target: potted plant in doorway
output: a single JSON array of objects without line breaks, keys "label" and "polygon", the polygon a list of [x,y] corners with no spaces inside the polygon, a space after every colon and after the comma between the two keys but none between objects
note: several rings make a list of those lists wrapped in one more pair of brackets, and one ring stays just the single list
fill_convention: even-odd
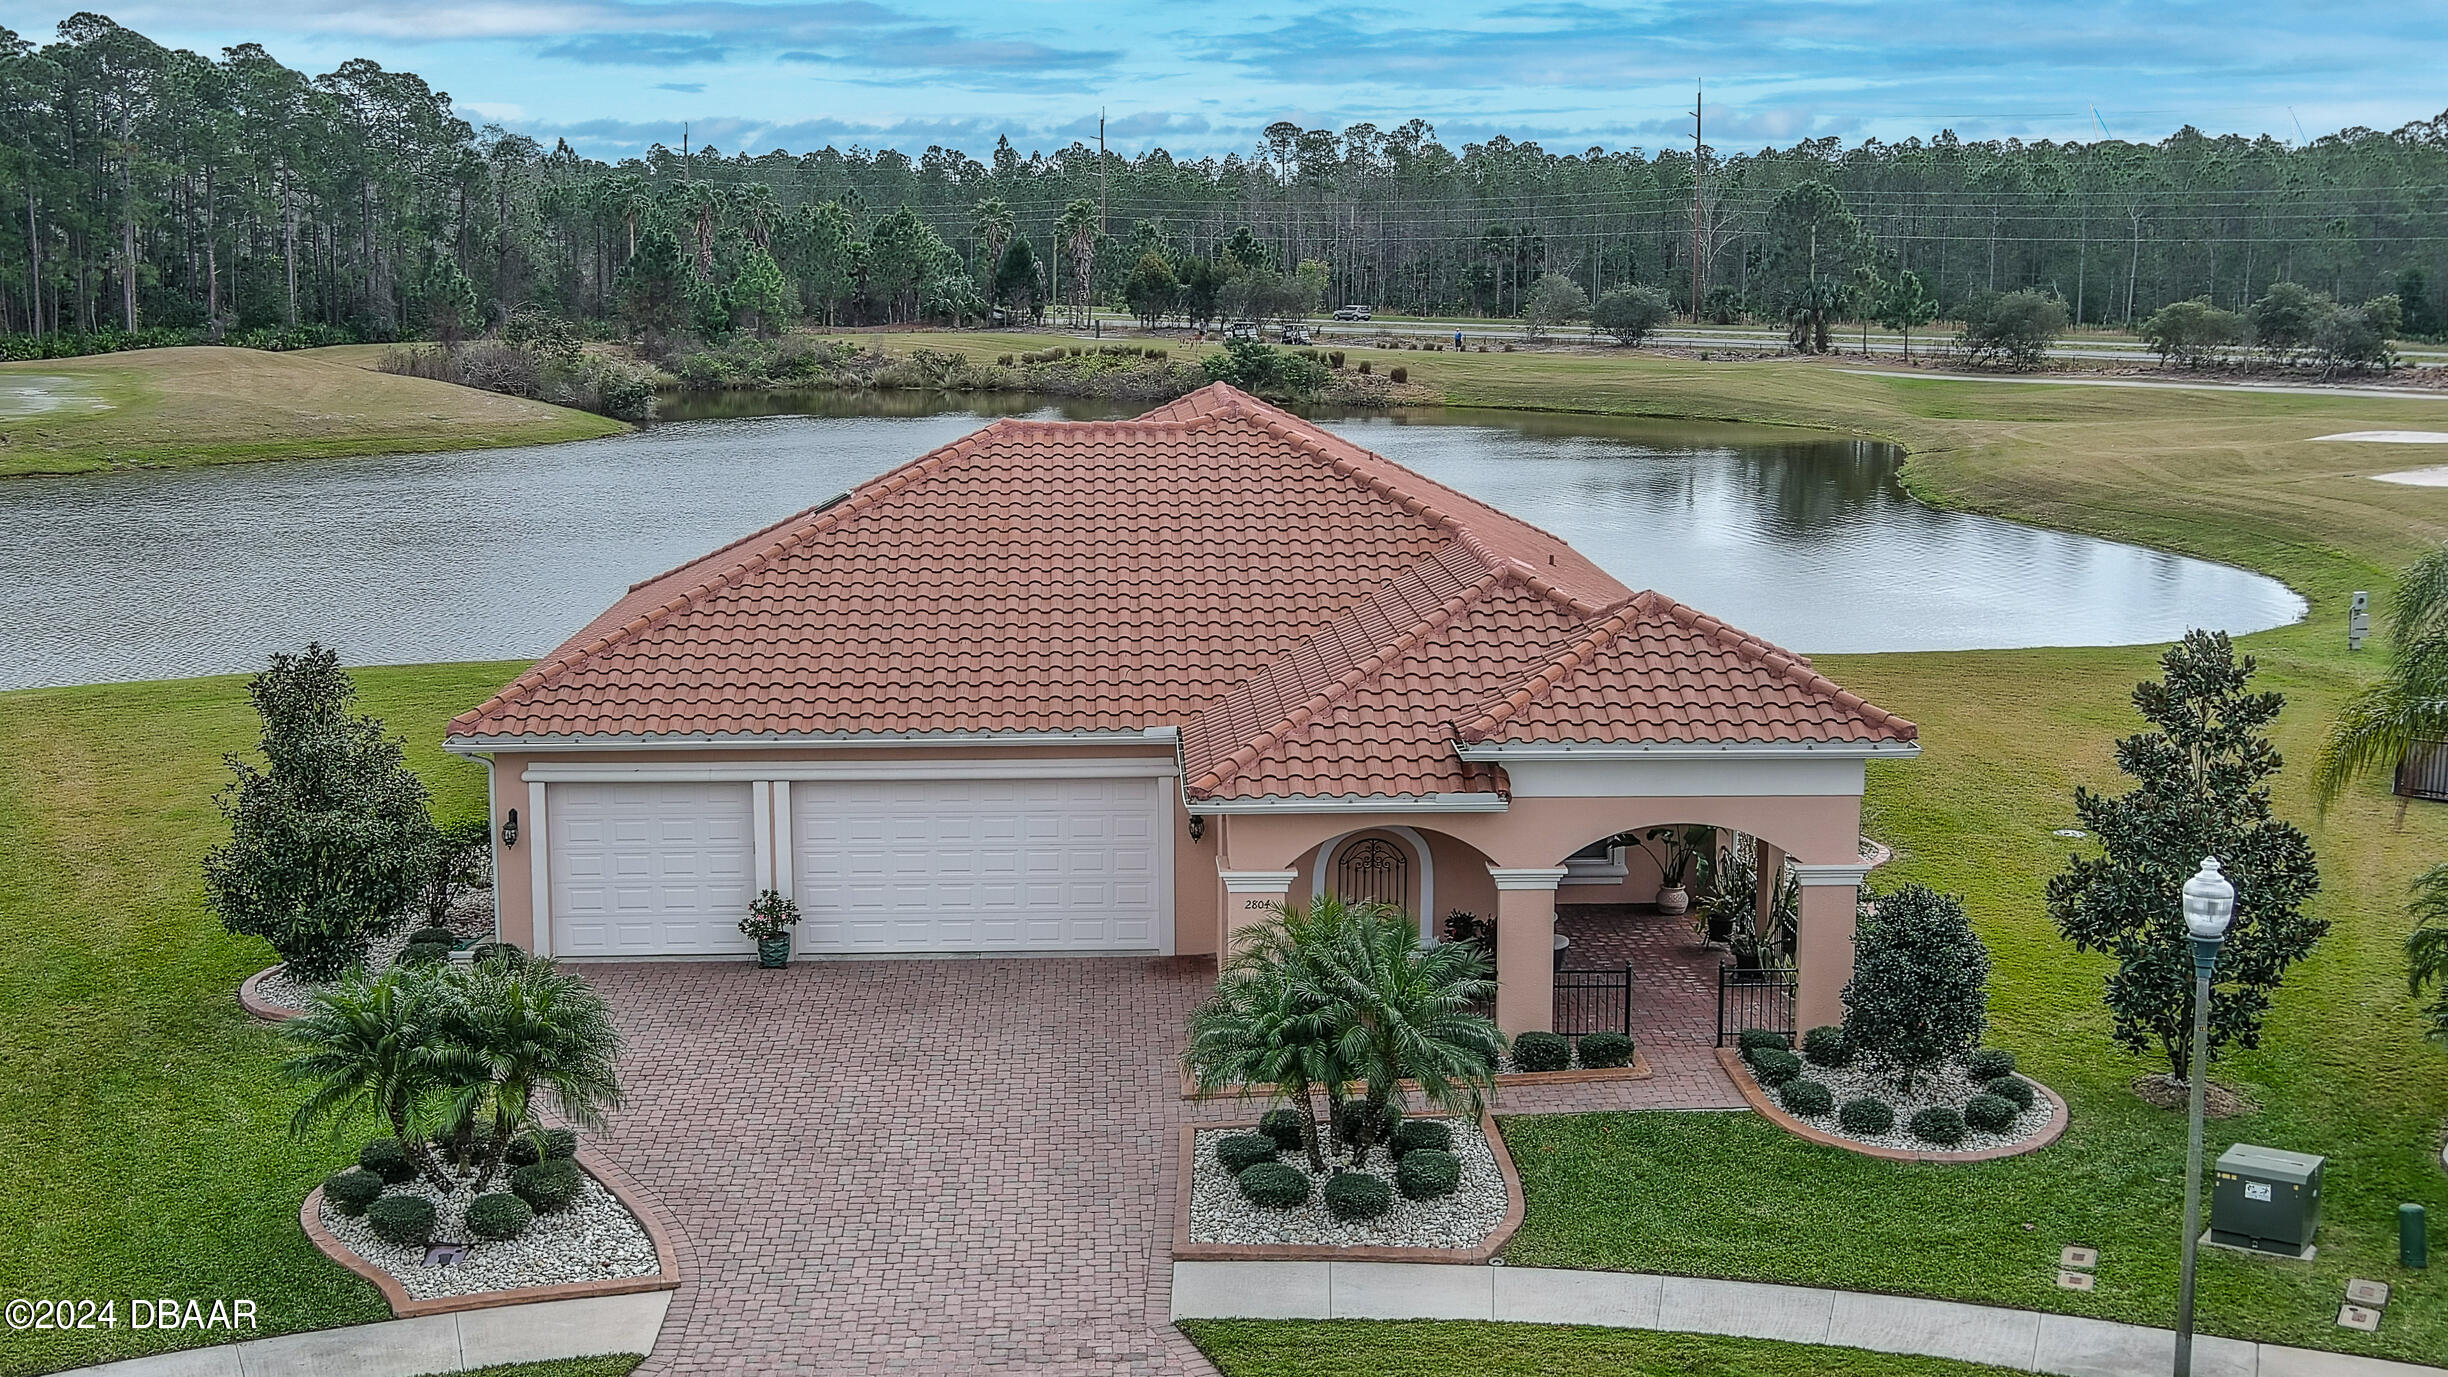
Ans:
[{"label": "potted plant in doorway", "polygon": [[739,922],[739,929],[756,941],[758,966],[763,969],[779,969],[788,966],[791,947],[791,930],[800,921],[801,915],[795,901],[769,888],[759,893],[749,906],[748,915]]},{"label": "potted plant in doorway", "polygon": [[1702,849],[1708,844],[1712,829],[1697,827],[1660,826],[1643,833],[1640,839],[1644,850],[1649,850],[1651,842],[1659,845],[1651,853],[1658,861],[1661,881],[1655,902],[1659,914],[1678,917],[1688,912],[1692,902],[1689,881],[1695,868],[1707,869]]}]

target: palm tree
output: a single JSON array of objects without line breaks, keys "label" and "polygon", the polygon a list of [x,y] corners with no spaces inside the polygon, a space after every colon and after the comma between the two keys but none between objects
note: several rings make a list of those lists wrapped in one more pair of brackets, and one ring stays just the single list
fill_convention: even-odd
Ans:
[{"label": "palm tree", "polygon": [[1403,1080],[1414,1081],[1427,1104],[1475,1120],[1495,1088],[1494,1077],[1505,1041],[1495,1024],[1475,1009],[1495,992],[1492,972],[1478,943],[1448,943],[1423,948],[1408,916],[1386,905],[1358,905],[1337,932],[1324,962],[1340,1015],[1339,1058],[1366,1082],[1365,1107],[1349,1145],[1355,1166],[1362,1163]]},{"label": "palm tree", "polygon": [[335,1129],[366,1109],[388,1125],[419,1170],[439,1184],[444,1179],[426,1151],[418,1121],[421,1104],[437,1088],[458,1078],[465,1068],[439,1026],[436,977],[418,970],[395,968],[376,978],[354,969],[335,988],[318,993],[304,1012],[280,1026],[280,1036],[300,1049],[281,1069],[289,1079],[314,1083],[313,1092],[292,1116],[291,1133],[301,1136],[318,1122],[329,1120]]},{"label": "palm tree", "polygon": [[2313,781],[2316,799],[2324,809],[2353,781],[2377,769],[2394,767],[2408,752],[2425,742],[2448,740],[2448,547],[2420,558],[2402,573],[2388,603],[2390,658],[2382,679],[2353,695],[2341,709],[2317,760]]},{"label": "palm tree", "polygon": [[682,207],[693,220],[696,255],[696,271],[699,282],[710,281],[713,273],[712,254],[716,228],[728,205],[728,198],[721,187],[709,182],[690,182],[682,191]]},{"label": "palm tree", "polygon": [[970,219],[973,233],[981,240],[985,248],[983,275],[991,285],[1001,261],[1004,246],[1014,235],[1016,224],[1015,217],[1008,204],[999,196],[980,199],[972,208]]},{"label": "palm tree", "polygon": [[761,182],[751,182],[738,189],[732,200],[732,209],[758,247],[771,253],[771,229],[783,214],[781,203],[770,186]]},{"label": "palm tree", "polygon": [[2416,880],[2409,912],[2417,918],[2417,925],[2405,940],[2410,993],[2419,997],[2427,991],[2436,991],[2424,1012],[2429,1037],[2448,1044],[2448,863],[2432,867]]},{"label": "palm tree", "polygon": [[1266,1085],[1301,1114],[1303,1148],[1314,1172],[1325,1170],[1316,1130],[1314,1091],[1319,1085],[1338,1086],[1349,1078],[1336,1063],[1327,1005],[1280,963],[1249,959],[1255,944],[1245,944],[1242,954],[1229,964],[1214,993],[1192,1013],[1183,1065],[1201,1093],[1237,1086]]},{"label": "palm tree", "polygon": [[1066,207],[1057,224],[1067,258],[1067,266],[1072,280],[1071,307],[1072,324],[1083,327],[1088,324],[1091,307],[1088,296],[1091,284],[1097,231],[1096,206],[1084,199],[1074,199]]},{"label": "palm tree", "polygon": [[518,1134],[533,1130],[538,1099],[547,1097],[561,1118],[582,1128],[601,1127],[604,1112],[622,1103],[616,1068],[622,1043],[605,1000],[583,980],[548,961],[508,962],[490,961],[457,975],[444,1013],[450,1039],[468,1053],[468,1072],[453,1088],[449,1108],[454,1123],[466,1125],[489,1109],[490,1119],[474,1189],[481,1193]]}]

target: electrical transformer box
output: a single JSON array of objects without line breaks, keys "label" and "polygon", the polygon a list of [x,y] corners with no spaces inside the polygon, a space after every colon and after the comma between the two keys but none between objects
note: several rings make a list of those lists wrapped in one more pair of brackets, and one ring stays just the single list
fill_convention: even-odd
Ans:
[{"label": "electrical transformer box", "polygon": [[2216,1164],[2212,1199],[2211,1242],[2299,1257],[2311,1246],[2319,1221],[2324,1157],[2238,1143],[2222,1153]]}]

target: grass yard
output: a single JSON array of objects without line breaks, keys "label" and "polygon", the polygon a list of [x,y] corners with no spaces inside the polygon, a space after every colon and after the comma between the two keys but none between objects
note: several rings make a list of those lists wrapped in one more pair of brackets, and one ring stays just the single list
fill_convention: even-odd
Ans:
[{"label": "grass yard", "polygon": [[627,1377],[644,1359],[644,1355],[623,1354],[523,1364],[516,1364],[464,1370],[456,1377]]},{"label": "grass yard", "polygon": [[144,466],[171,466],[539,444],[619,433],[625,425],[587,413],[423,379],[374,372],[343,358],[231,348],[183,347],[0,365],[0,478]]},{"label": "grass yard", "polygon": [[1844,1348],[1687,1334],[1475,1322],[1413,1321],[1207,1321],[1186,1321],[1181,1327],[1227,1377],[1998,1377],[2009,1369],[1931,1358],[1880,1354]]}]

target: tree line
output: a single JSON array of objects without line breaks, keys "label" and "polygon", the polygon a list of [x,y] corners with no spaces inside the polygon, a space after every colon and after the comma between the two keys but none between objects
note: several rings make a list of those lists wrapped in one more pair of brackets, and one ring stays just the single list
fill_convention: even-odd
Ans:
[{"label": "tree line", "polygon": [[0,28],[0,330],[24,335],[154,330],[377,339],[503,324],[522,306],[577,320],[674,329],[1043,316],[1136,298],[1184,315],[1364,302],[1384,311],[1522,316],[1542,278],[1570,280],[1592,301],[1643,286],[1683,314],[1780,319],[1867,307],[1907,272],[1943,317],[2002,292],[2033,291],[2061,302],[2074,324],[2135,324],[2179,300],[2239,311],[2285,281],[2349,302],[2396,294],[2407,333],[2439,332],[2448,264],[2448,113],[2386,132],[2354,127],[2299,145],[2185,129],[2159,143],[1920,140],[1843,145],[1831,137],[1747,152],[1677,147],[1559,152],[1501,136],[1450,149],[1425,120],[1327,130],[1277,122],[1249,152],[1194,159],[1069,147],[1024,154],[1004,137],[981,160],[955,148],[733,152],[684,144],[611,163],[463,117],[423,79],[361,58],[309,77],[247,43],[212,57],[165,47],[100,15],[75,14],[43,45]]}]

